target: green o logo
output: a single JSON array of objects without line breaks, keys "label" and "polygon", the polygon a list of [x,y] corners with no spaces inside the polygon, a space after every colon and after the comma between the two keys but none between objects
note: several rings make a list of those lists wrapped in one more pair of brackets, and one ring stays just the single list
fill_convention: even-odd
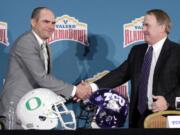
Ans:
[{"label": "green o logo", "polygon": [[31,111],[35,110],[40,107],[41,103],[41,101],[39,97],[34,97],[30,99],[26,102],[26,106],[27,110]]}]

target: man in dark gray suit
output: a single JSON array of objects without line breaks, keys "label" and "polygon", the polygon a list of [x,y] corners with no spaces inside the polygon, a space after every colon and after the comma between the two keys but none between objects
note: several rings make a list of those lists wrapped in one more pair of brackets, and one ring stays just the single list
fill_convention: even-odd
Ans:
[{"label": "man in dark gray suit", "polygon": [[[32,13],[31,20],[31,24],[32,30],[20,36],[15,42],[11,50],[10,54],[9,63],[9,67],[5,82],[1,96],[1,104],[0,108],[3,115],[7,116],[8,108],[10,102],[12,101],[16,105],[21,97],[31,90],[37,88],[47,88],[53,91],[57,94],[62,95],[67,99],[71,98],[71,97],[83,99],[87,98],[90,95],[91,91],[82,90],[80,85],[76,86],[71,85],[66,83],[61,80],[56,79],[55,77],[50,74],[51,64],[50,53],[50,49],[46,43],[46,40],[51,36],[54,31],[55,27],[55,18],[54,14],[51,10],[46,7],[39,7],[34,9]],[[17,125],[16,129],[21,128]]]}]

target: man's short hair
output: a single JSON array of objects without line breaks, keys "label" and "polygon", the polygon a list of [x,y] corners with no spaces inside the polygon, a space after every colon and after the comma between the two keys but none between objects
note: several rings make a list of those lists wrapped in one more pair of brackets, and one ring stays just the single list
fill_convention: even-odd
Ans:
[{"label": "man's short hair", "polygon": [[157,21],[160,25],[165,24],[166,26],[166,30],[167,34],[169,34],[171,29],[171,20],[167,13],[164,11],[160,9],[153,9],[146,12],[147,15],[154,15],[155,16]]},{"label": "man's short hair", "polygon": [[49,11],[49,8],[45,7],[39,7],[35,8],[32,12],[31,19],[38,19],[39,17],[40,11],[44,9],[48,9]]}]

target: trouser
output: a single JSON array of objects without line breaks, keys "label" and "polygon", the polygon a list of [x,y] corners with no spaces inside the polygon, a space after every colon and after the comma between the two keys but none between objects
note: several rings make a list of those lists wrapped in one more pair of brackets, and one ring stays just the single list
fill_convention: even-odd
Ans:
[{"label": "trouser", "polygon": [[136,110],[135,109],[133,113],[132,124],[131,123],[130,128],[144,128],[144,121],[146,117],[147,116],[152,113],[152,111],[147,109],[146,108],[145,112],[142,114],[141,115],[137,109]]}]

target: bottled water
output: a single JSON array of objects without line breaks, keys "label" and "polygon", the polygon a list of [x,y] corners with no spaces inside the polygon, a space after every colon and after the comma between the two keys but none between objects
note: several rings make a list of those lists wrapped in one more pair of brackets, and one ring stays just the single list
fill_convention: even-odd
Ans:
[{"label": "bottled water", "polygon": [[13,130],[14,129],[15,117],[15,106],[13,101],[12,100],[9,104],[8,117],[8,130]]}]

